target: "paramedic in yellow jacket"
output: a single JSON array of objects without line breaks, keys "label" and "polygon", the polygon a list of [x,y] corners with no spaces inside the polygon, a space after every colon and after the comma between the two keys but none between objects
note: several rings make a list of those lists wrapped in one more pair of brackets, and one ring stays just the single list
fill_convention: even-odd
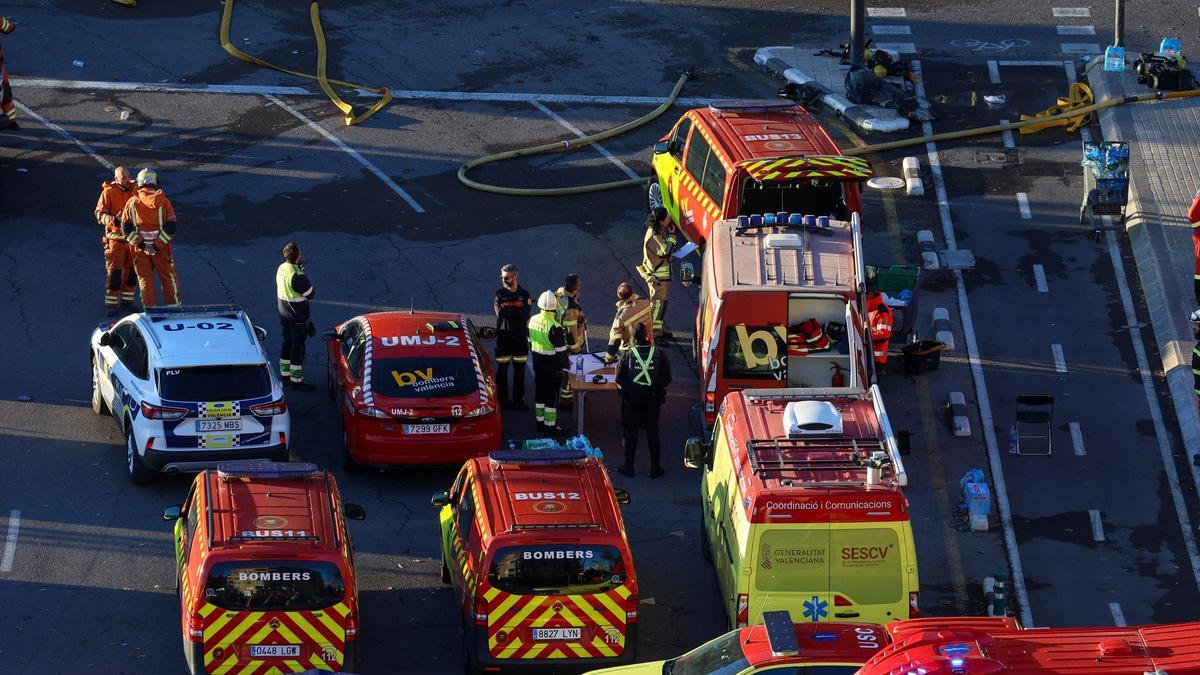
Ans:
[{"label": "paramedic in yellow jacket", "polygon": [[643,259],[637,270],[647,284],[649,291],[649,299],[652,309],[654,335],[659,338],[670,339],[671,335],[664,330],[665,309],[667,304],[669,284],[671,279],[671,256],[678,243],[678,233],[666,209],[658,206],[649,214],[643,244]]}]

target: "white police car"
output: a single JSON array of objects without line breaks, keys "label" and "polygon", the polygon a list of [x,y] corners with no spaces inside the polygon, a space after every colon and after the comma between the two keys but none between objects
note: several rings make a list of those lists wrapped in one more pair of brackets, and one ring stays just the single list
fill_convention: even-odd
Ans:
[{"label": "white police car", "polygon": [[215,467],[218,462],[240,459],[288,460],[290,421],[281,384],[260,341],[266,332],[252,325],[244,312],[236,306],[155,308],[102,324],[91,335],[92,409],[99,415],[110,411],[126,438],[127,466],[131,482],[148,483],[159,471],[171,474]]}]

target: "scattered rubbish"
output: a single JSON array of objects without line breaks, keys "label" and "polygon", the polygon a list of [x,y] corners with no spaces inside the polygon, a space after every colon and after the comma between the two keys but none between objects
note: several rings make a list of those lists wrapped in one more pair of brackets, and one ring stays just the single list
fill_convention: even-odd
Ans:
[{"label": "scattered rubbish", "polygon": [[29,169],[21,167],[23,168],[17,168],[17,172],[22,173],[27,173]]},{"label": "scattered rubbish", "polygon": [[130,119],[131,113],[129,110],[121,110],[119,117],[121,121],[126,121]]},{"label": "scattered rubbish", "polygon": [[247,262],[243,259],[237,258],[234,258],[235,262],[242,264],[244,264]]},{"label": "scattered rubbish", "polygon": [[656,605],[655,599],[652,597],[647,597],[649,598],[644,598],[641,600],[641,604],[652,605]]},{"label": "scattered rubbish", "polygon": [[85,66],[85,62],[81,60],[73,60],[72,63],[73,66],[79,68],[84,68]]},{"label": "scattered rubbish", "polygon": [[294,50],[290,53],[295,54],[299,54],[299,50]]},{"label": "scattered rubbish", "polygon": [[985,95],[984,100],[987,104],[992,105],[1003,105],[1006,101],[1006,95]]},{"label": "scattered rubbish", "polygon": [[680,538],[684,538],[685,537],[685,533],[683,531],[679,530],[674,530],[676,531],[671,531],[667,534]]},{"label": "scattered rubbish", "polygon": [[33,400],[32,396],[26,394],[22,394],[17,397],[17,401],[26,402],[30,402]]}]

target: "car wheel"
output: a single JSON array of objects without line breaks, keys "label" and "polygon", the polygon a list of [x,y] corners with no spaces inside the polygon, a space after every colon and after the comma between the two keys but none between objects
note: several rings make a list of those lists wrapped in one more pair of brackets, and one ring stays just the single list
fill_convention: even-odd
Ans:
[{"label": "car wheel", "polygon": [[652,176],[652,181],[649,185],[647,191],[648,210],[651,211],[664,205],[663,202],[661,186],[656,176]]},{"label": "car wheel", "polygon": [[104,400],[101,391],[99,381],[99,375],[93,361],[92,374],[92,391],[91,402],[93,412],[98,415],[104,415],[109,413],[108,405]]},{"label": "car wheel", "polygon": [[462,657],[463,671],[465,675],[481,675],[482,669],[474,663],[470,656],[472,649],[472,645],[469,640],[465,622],[462,627]]},{"label": "car wheel", "polygon": [[[150,482],[155,478],[155,473],[145,466],[137,450],[133,432],[131,430],[127,435],[126,447],[127,453],[127,468],[130,481],[136,484],[145,484]],[[127,422],[127,426],[131,426],[132,422]]]},{"label": "car wheel", "polygon": [[709,537],[703,513],[703,511],[700,516],[700,542],[701,554],[705,561],[711,564],[713,561]]},{"label": "car wheel", "polygon": [[360,473],[364,468],[352,458],[348,432],[343,423],[342,453],[343,457],[343,464],[346,470],[350,473]]}]

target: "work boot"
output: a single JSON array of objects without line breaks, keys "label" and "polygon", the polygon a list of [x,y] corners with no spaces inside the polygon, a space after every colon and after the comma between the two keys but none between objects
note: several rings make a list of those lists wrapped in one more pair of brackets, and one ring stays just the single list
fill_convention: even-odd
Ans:
[{"label": "work boot", "polygon": [[649,476],[652,479],[656,479],[664,475],[665,471],[661,465],[655,465],[650,469]]},{"label": "work boot", "polygon": [[635,467],[631,463],[627,463],[622,465],[617,468],[617,472],[624,476],[633,478],[636,474]]},{"label": "work boot", "polygon": [[301,391],[311,391],[315,390],[315,385],[313,384],[302,381],[290,381],[290,388],[294,390]]},{"label": "work boot", "polygon": [[118,309],[116,306],[108,305],[106,307],[105,316],[110,318],[114,318],[118,316]]}]

